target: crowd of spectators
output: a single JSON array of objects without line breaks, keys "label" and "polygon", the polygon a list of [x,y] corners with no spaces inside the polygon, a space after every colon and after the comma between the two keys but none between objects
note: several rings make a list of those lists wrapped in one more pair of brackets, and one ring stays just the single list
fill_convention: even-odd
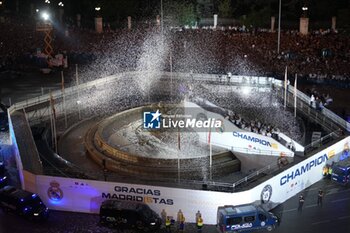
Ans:
[{"label": "crowd of spectators", "polygon": [[312,90],[311,93],[308,94],[312,95],[310,97],[310,106],[316,109],[321,110],[325,107],[329,106],[333,101],[333,100],[329,94],[327,93],[319,93],[318,91],[314,90]]},{"label": "crowd of spectators", "polygon": [[[206,103],[205,99],[197,98],[193,99],[193,97],[189,97],[194,101],[200,106],[209,111],[211,111],[219,114],[239,128],[248,132],[251,132],[263,135],[264,136],[272,137],[277,140],[279,140],[279,138],[278,134],[280,133],[280,129],[270,124],[265,123],[258,119],[252,120],[248,120],[242,117],[241,114],[236,113],[232,110],[230,109],[226,109],[219,107],[213,107],[213,103]],[[209,99],[213,96],[208,95]]]},{"label": "crowd of spectators", "polygon": [[230,110],[226,113],[228,113],[225,118],[227,119],[238,127],[246,131],[256,133],[265,136],[277,138],[277,136],[280,131],[279,129],[274,127],[274,126],[260,122],[261,121],[257,119],[249,121],[244,120],[240,115],[233,112],[233,111]]},{"label": "crowd of spectators", "polygon": [[[277,54],[277,34],[262,30],[246,31],[236,30],[191,29],[168,30],[165,37],[171,51],[173,71],[217,73],[223,73],[232,72],[232,74],[282,76],[287,65],[290,74],[297,74],[307,80],[322,82],[326,80],[333,80],[345,83],[349,81],[350,43],[350,37],[343,34],[330,32],[324,33],[313,33],[307,36],[301,36],[297,33],[292,31],[285,31],[281,33],[281,53]],[[133,28],[132,30],[122,29],[113,30],[109,28],[107,32],[100,34],[95,33],[92,29],[80,29],[76,27],[66,30],[62,26],[55,29],[53,45],[54,52],[66,51],[71,62],[88,62],[94,60],[108,65],[111,73],[119,69],[135,69],[137,65],[137,60],[143,52],[142,46],[149,35],[160,30],[156,28]],[[44,44],[43,40],[44,34],[35,30],[35,21],[9,17],[1,25],[0,32],[0,70],[9,69],[20,69],[28,59],[32,59],[39,49],[43,50]],[[170,69],[165,65],[164,70]]]}]

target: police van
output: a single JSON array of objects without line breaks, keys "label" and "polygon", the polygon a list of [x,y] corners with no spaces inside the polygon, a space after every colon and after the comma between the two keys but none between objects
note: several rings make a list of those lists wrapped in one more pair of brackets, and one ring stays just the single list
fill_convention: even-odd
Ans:
[{"label": "police van", "polygon": [[12,186],[4,186],[0,191],[0,206],[4,212],[13,212],[16,214],[32,219],[45,220],[48,218],[49,212],[48,208],[47,208],[38,195],[24,190],[18,189]]},{"label": "police van", "polygon": [[0,188],[4,187],[4,185],[5,187],[7,183],[7,179],[5,166],[3,161],[0,161]]},{"label": "police van", "polygon": [[126,228],[131,227],[135,228],[139,230],[148,231],[154,232],[160,228],[162,221],[160,217],[147,205],[143,203],[139,202],[127,201],[123,201],[110,199],[103,202],[100,208],[100,224],[109,226],[113,227],[117,227]]},{"label": "police van", "polygon": [[219,207],[217,213],[217,227],[220,233],[233,233],[245,231],[249,231],[262,229],[266,229],[270,231],[275,228],[278,223],[278,218],[271,213],[266,211],[261,207],[257,205],[249,204],[234,206],[230,205]]},{"label": "police van", "polygon": [[332,181],[339,183],[343,185],[349,185],[350,181],[350,158],[343,160],[333,165],[331,177]]}]

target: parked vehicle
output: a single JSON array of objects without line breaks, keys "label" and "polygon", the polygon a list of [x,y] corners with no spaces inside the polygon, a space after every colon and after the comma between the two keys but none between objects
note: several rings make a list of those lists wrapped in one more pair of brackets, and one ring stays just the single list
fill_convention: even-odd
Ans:
[{"label": "parked vehicle", "polygon": [[9,125],[8,120],[7,113],[3,112],[2,113],[0,108],[0,131],[7,131],[9,129]]},{"label": "parked vehicle", "polygon": [[18,189],[12,186],[4,186],[0,191],[0,206],[4,212],[13,212],[16,214],[26,217],[30,219],[35,219],[46,220],[49,215],[49,211],[38,195],[24,190]]},{"label": "parked vehicle", "polygon": [[0,188],[1,188],[7,185],[7,177],[5,173],[6,173],[6,168],[5,170],[4,162],[2,161],[0,161]]},{"label": "parked vehicle", "polygon": [[331,178],[331,180],[337,183],[344,185],[349,185],[350,181],[350,158],[348,158],[346,159],[341,161],[337,163],[333,164]]},{"label": "parked vehicle", "polygon": [[161,219],[148,205],[138,202],[127,201],[111,200],[107,200],[102,203],[100,210],[100,224],[109,226],[114,227],[120,227],[124,228],[132,227],[141,230],[154,232],[160,228],[161,224]]},{"label": "parked vehicle", "polygon": [[261,207],[256,205],[250,204],[235,206],[231,205],[219,207],[217,213],[217,227],[220,233],[233,233],[245,231],[255,231],[261,229],[266,229],[269,231],[273,230],[279,222],[277,217],[271,213],[266,211]]}]

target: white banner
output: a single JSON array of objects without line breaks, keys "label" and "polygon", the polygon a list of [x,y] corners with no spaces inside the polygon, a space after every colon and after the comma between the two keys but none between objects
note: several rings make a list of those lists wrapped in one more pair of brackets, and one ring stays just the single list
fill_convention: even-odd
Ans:
[{"label": "white banner", "polygon": [[195,214],[199,209],[206,223],[213,224],[216,222],[216,212],[218,207],[227,204],[232,204],[237,205],[241,203],[249,203],[251,200],[249,192],[233,193],[215,192],[211,191],[193,190],[142,185],[138,185],[97,181],[64,178],[44,176],[37,176],[37,192],[49,208],[58,210],[79,212],[98,213],[102,201],[110,198],[124,200],[140,201],[147,204],[160,215],[163,209],[164,209],[168,216],[172,216],[176,219],[177,214],[180,209],[184,214],[187,222],[195,222]]},{"label": "white banner", "polygon": [[322,169],[325,164],[338,159],[339,155],[343,153],[345,147],[350,141],[349,137],[299,163],[250,190],[242,192],[231,193],[197,190],[140,185],[97,181],[77,179],[43,176],[36,176],[36,190],[46,205],[52,209],[77,212],[98,213],[102,201],[109,198],[139,201],[146,203],[154,210],[160,214],[164,208],[168,216],[177,216],[177,212],[181,209],[185,216],[188,222],[195,222],[195,215],[198,210],[201,212],[206,224],[216,224],[217,207],[225,205],[236,205],[255,202],[256,203],[265,203],[267,208],[273,208],[276,204],[281,203],[323,178],[322,177]]}]

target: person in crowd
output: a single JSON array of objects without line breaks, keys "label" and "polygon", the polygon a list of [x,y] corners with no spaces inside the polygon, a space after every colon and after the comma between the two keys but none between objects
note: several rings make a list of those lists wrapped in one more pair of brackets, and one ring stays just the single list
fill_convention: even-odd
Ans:
[{"label": "person in crowd", "polygon": [[323,203],[323,197],[324,193],[323,195],[323,190],[321,189],[320,188],[318,192],[317,205],[322,207]]},{"label": "person in crowd", "polygon": [[201,215],[199,215],[196,222],[197,228],[197,232],[200,233],[202,232],[202,228],[204,223],[203,224],[203,219]]},{"label": "person in crowd", "polygon": [[165,227],[167,232],[170,233],[171,231],[171,220],[169,216],[167,216],[165,222]]},{"label": "person in crowd", "polygon": [[305,201],[303,194],[300,194],[299,199],[298,211],[301,212]]},{"label": "person in crowd", "polygon": [[183,233],[185,229],[185,218],[182,214],[182,217],[179,222],[178,228],[180,233]]}]

